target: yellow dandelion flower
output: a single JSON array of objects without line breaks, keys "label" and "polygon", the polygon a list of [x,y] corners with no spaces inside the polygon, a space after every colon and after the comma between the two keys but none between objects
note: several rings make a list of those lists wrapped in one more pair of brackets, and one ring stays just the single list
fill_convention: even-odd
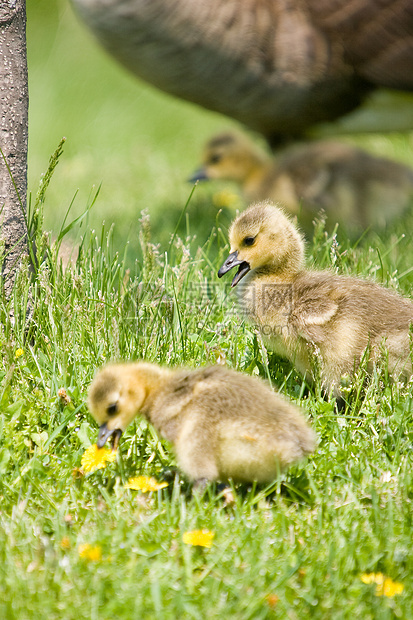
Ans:
[{"label": "yellow dandelion flower", "polygon": [[17,359],[21,356],[24,355],[24,350],[22,348],[18,348],[15,353],[15,359]]},{"label": "yellow dandelion flower", "polygon": [[383,583],[384,577],[385,576],[381,573],[365,573],[360,576],[361,581],[366,584],[379,583]]},{"label": "yellow dandelion flower", "polygon": [[240,200],[239,196],[235,193],[227,190],[223,190],[214,194],[212,199],[215,207],[220,208],[227,207],[231,207],[235,208],[239,206]]},{"label": "yellow dandelion flower", "polygon": [[80,557],[85,560],[92,561],[100,561],[102,558],[102,548],[98,545],[94,546],[88,543],[82,544],[78,547],[79,558]]},{"label": "yellow dandelion flower", "polygon": [[279,597],[275,594],[268,594],[265,598],[266,601],[268,605],[271,609],[274,609],[279,601]]},{"label": "yellow dandelion flower", "polygon": [[65,550],[70,549],[71,543],[70,545],[70,540],[68,536],[64,536],[61,540],[60,543],[60,547]]},{"label": "yellow dandelion flower", "polygon": [[158,482],[155,478],[151,477],[143,476],[137,476],[129,479],[127,485],[126,483],[125,488],[136,490],[140,490],[144,493],[158,490],[168,486],[168,482]]},{"label": "yellow dandelion flower", "polygon": [[214,532],[210,531],[206,529],[198,530],[189,531],[184,533],[182,539],[184,543],[189,545],[196,546],[200,546],[209,548],[212,546],[212,542],[215,535]]},{"label": "yellow dandelion flower", "polygon": [[366,584],[376,584],[376,596],[381,596],[392,597],[397,594],[401,594],[404,589],[404,585],[400,583],[394,581],[390,578],[385,576],[381,573],[368,573],[360,575],[361,581]]},{"label": "yellow dandelion flower", "polygon": [[85,472],[93,471],[92,470],[105,468],[107,462],[113,462],[115,459],[115,453],[108,449],[104,448],[98,448],[96,444],[93,444],[85,451],[82,457],[81,464],[82,467]]},{"label": "yellow dandelion flower", "polygon": [[398,582],[394,582],[391,578],[385,578],[384,582],[382,587],[377,586],[376,593],[378,596],[382,595],[388,597],[392,597],[397,594],[401,594],[404,589],[404,585]]}]

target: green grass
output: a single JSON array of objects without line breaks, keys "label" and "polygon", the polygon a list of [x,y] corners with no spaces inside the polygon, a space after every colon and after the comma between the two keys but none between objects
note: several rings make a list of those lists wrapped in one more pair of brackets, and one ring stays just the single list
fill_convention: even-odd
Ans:
[{"label": "green grass", "polygon": [[[0,303],[0,619],[31,620],[43,617],[70,620],[210,618],[316,620],[413,618],[412,504],[413,500],[412,448],[413,442],[412,385],[391,384],[382,368],[364,385],[357,379],[346,410],[338,416],[333,403],[321,397],[319,385],[310,390],[291,366],[265,349],[259,337],[238,315],[229,282],[218,281],[217,271],[228,251],[226,228],[232,212],[217,213],[210,196],[219,186],[197,188],[184,213],[190,190],[184,180],[197,164],[201,145],[210,134],[231,122],[164,96],[128,76],[105,56],[74,18],[65,1],[38,0],[27,5],[31,109],[30,154],[31,217],[40,260],[33,277],[24,268],[16,284],[14,298]],[[186,480],[175,478],[167,488],[148,496],[123,488],[129,477],[139,474],[161,477],[164,470],[175,465],[172,451],[145,423],[136,422],[124,433],[116,461],[100,471],[82,476],[79,470],[83,451],[97,439],[97,428],[85,405],[87,391],[96,370],[109,360],[142,358],[164,364],[195,367],[224,360],[228,366],[269,379],[272,384],[303,407],[320,440],[314,455],[284,473],[270,488],[236,487],[236,504],[227,507],[213,485],[203,498],[191,497]],[[356,246],[338,245],[320,226],[308,248],[308,263],[372,278],[409,296],[413,285],[412,213],[379,236],[373,235]],[[64,272],[42,228],[42,219],[60,241],[71,237],[80,243],[76,264]],[[375,596],[375,586],[363,584],[359,577],[366,572],[381,572],[404,584],[404,592],[392,598]],[[371,150],[407,159],[409,137],[369,139]],[[39,178],[63,134],[68,139],[46,194],[36,194]],[[182,543],[182,533],[206,527],[216,533],[211,549],[192,548]],[[79,544],[101,545],[102,559],[93,563],[79,557]],[[67,405],[57,394],[64,387],[71,400]],[[64,219],[78,187],[71,213]],[[269,595],[279,597],[273,607]]]},{"label": "green grass", "polygon": [[[0,474],[0,618],[23,620],[45,616],[56,618],[412,618],[412,386],[390,384],[380,369],[362,390],[360,379],[349,398],[350,406],[339,416],[334,410],[334,402],[323,400],[317,387],[310,391],[290,366],[265,349],[256,333],[237,315],[233,293],[215,274],[228,250],[224,231],[219,226],[202,248],[175,239],[167,253],[160,253],[151,241],[149,216],[143,216],[139,227],[142,260],[127,268],[127,261],[113,250],[113,232],[85,233],[77,264],[64,272],[41,230],[35,231],[41,260],[33,279],[30,296],[27,273],[23,269],[10,304],[2,303],[0,344],[2,353]],[[226,506],[213,485],[203,498],[191,497],[186,481],[177,477],[168,488],[145,497],[123,485],[132,475],[145,474],[161,477],[164,469],[175,465],[171,449],[145,423],[135,423],[124,433],[116,462],[95,473],[78,472],[83,450],[96,440],[97,428],[86,409],[87,390],[96,370],[107,360],[143,358],[170,365],[186,364],[193,367],[222,360],[235,369],[269,378],[274,385],[302,405],[319,437],[319,446],[312,457],[287,471],[270,488],[237,487],[235,506]],[[318,266],[365,274],[408,293],[412,273],[398,279],[396,269],[406,267],[409,241],[392,233],[374,251],[339,246],[319,228],[308,257]],[[404,584],[405,590],[394,598],[376,597],[375,586],[362,583],[360,575],[366,572],[381,572]],[[183,544],[182,532],[205,527],[216,533],[211,549],[192,548]],[[96,562],[79,557],[79,544],[100,545],[103,557]],[[72,402],[65,405],[57,391],[64,386]],[[26,317],[27,298],[31,298],[32,316]],[[386,251],[393,234],[393,250]]]}]

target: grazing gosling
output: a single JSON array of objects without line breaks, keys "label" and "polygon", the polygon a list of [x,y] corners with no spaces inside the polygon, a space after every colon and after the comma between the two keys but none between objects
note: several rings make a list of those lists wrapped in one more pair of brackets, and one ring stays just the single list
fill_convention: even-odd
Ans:
[{"label": "grazing gosling", "polygon": [[113,434],[115,445],[130,422],[139,414],[148,420],[160,434],[174,445],[179,466],[189,479],[199,486],[207,481],[226,480],[269,482],[275,479],[280,469],[291,464],[314,450],[316,437],[298,408],[265,385],[261,380],[218,366],[189,370],[170,370],[150,363],[139,362],[109,365],[98,372],[89,390],[88,405],[93,416],[100,426],[97,444],[101,448]]},{"label": "grazing gosling", "polygon": [[340,379],[345,375],[353,375],[365,353],[369,353],[368,372],[386,350],[389,371],[395,377],[410,377],[412,373],[410,353],[410,326],[413,320],[413,302],[370,281],[321,271],[307,270],[304,265],[304,241],[296,227],[281,209],[268,202],[251,206],[234,220],[229,230],[230,254],[218,272],[219,278],[238,265],[238,270],[232,282],[233,287],[239,284],[239,302],[250,321],[258,327],[269,347],[292,362],[303,375],[313,376],[314,364],[317,360],[324,388],[340,396]]},{"label": "grazing gosling", "polygon": [[312,233],[314,216],[323,208],[331,229],[337,222],[350,235],[359,234],[369,227],[382,228],[391,220],[402,213],[413,202],[413,169],[399,163],[383,158],[375,157],[362,150],[346,144],[327,140],[317,141],[290,147],[278,154],[275,159],[242,134],[227,132],[212,138],[205,147],[202,167],[194,173],[190,181],[220,179],[234,181],[240,185],[245,200],[253,202],[269,199],[282,203],[289,213],[298,216],[301,225],[307,233]]}]

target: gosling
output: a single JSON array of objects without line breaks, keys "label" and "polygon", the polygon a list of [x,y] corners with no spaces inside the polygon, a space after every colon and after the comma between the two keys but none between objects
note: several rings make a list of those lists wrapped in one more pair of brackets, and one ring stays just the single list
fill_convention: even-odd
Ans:
[{"label": "gosling", "polygon": [[305,421],[300,409],[266,386],[261,380],[218,366],[189,370],[171,370],[149,363],[110,364],[98,372],[89,390],[88,405],[91,413],[100,426],[97,443],[101,448],[112,435],[116,446],[123,431],[138,414],[147,419],[161,435],[173,444],[179,466],[187,477],[199,487],[207,481],[224,480],[270,482],[276,478],[279,471],[313,451],[315,446],[315,434]]},{"label": "gosling", "polygon": [[234,220],[229,230],[230,254],[218,272],[219,278],[237,266],[238,270],[232,281],[232,287],[239,285],[239,299],[241,307],[249,319],[260,331],[269,347],[281,356],[290,360],[302,374],[311,379],[315,376],[315,364],[319,369],[322,383],[326,390],[340,397],[340,382],[343,376],[352,377],[364,355],[368,358],[367,371],[371,372],[375,363],[386,353],[390,375],[409,379],[412,373],[410,353],[410,327],[413,320],[413,305],[411,301],[373,282],[357,278],[306,269],[304,265],[304,241],[297,228],[283,211],[269,202],[265,202],[251,206]]},{"label": "gosling", "polygon": [[190,181],[221,179],[239,183],[244,198],[248,203],[269,199],[282,203],[290,214],[297,216],[302,227],[309,235],[313,231],[313,219],[322,209],[325,213],[328,227],[333,228],[336,223],[350,236],[357,236],[368,228],[379,229],[398,216],[413,202],[413,169],[399,163],[383,158],[375,157],[362,150],[346,144],[327,140],[316,141],[287,148],[275,158],[241,134],[227,132],[214,137],[208,142],[204,150],[202,167],[191,177]]}]

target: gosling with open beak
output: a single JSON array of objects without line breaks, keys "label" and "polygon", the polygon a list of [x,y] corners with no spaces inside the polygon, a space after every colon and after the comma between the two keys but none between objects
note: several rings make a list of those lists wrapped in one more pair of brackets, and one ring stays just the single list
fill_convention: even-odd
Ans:
[{"label": "gosling with open beak", "polygon": [[251,269],[249,263],[245,261],[238,259],[238,251],[234,251],[226,259],[221,267],[218,272],[218,277],[222,278],[221,277],[236,266],[239,266],[239,268],[231,283],[231,287],[235,287],[238,283]]},{"label": "gosling with open beak", "polygon": [[117,449],[121,435],[122,435],[122,429],[109,429],[106,422],[100,426],[98,435],[97,444],[98,448],[102,448],[108,440],[108,439],[112,438],[112,450],[114,451]]}]

